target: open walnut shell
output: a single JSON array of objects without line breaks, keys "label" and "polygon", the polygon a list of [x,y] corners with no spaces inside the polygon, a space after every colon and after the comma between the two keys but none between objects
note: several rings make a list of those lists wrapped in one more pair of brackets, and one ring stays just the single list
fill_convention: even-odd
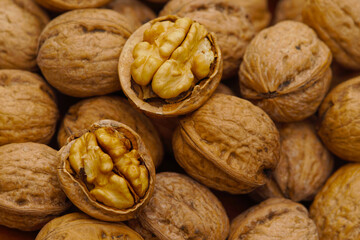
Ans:
[{"label": "open walnut shell", "polygon": [[153,192],[155,176],[155,169],[150,155],[139,135],[126,125],[112,120],[101,120],[77,135],[70,136],[75,140],[70,142],[59,151],[60,163],[58,170],[58,176],[61,186],[68,197],[77,207],[89,215],[95,218],[106,221],[124,221],[135,217],[138,211],[147,204]]},{"label": "open walnut shell", "polygon": [[77,9],[90,8],[94,8],[102,6],[111,1],[112,0],[36,0],[37,3],[50,10],[59,12]]},{"label": "open walnut shell", "polygon": [[[208,73],[203,76],[198,78],[196,74],[188,71],[184,68],[177,69],[175,72],[174,68],[167,68],[171,72],[165,73],[159,70],[167,63],[174,59],[173,51],[184,50],[187,59],[194,59],[197,55],[190,47],[195,45],[191,40],[197,41],[190,32],[193,28],[196,31],[201,28],[201,31],[207,31],[202,25],[195,22],[191,22],[191,27],[186,29],[176,29],[177,33],[181,32],[183,42],[179,41],[175,44],[171,46],[172,52],[167,52],[167,56],[171,55],[168,60],[165,55],[161,55],[166,62],[157,69],[151,69],[154,74],[148,79],[152,83],[140,84],[134,81],[134,76],[132,69],[139,61],[134,59],[133,54],[139,46],[146,44],[157,53],[159,47],[144,41],[144,35],[151,31],[151,40],[157,34],[162,35],[162,39],[169,39],[173,36],[166,26],[159,26],[166,30],[157,32],[156,26],[163,25],[172,25],[173,29],[182,24],[187,25],[188,23],[184,24],[188,19],[175,16],[164,16],[153,20],[143,25],[132,34],[125,44],[120,56],[118,69],[121,86],[123,91],[134,105],[149,115],[158,116],[176,116],[185,114],[193,111],[201,106],[213,93],[221,80],[222,70],[222,57],[220,49],[213,33],[208,32],[201,40],[207,41],[210,49],[208,51],[212,54],[213,60],[208,66]],[[159,84],[154,88],[155,78],[157,74],[167,76],[171,79],[161,80],[163,85]],[[191,71],[196,70],[200,70],[195,63],[202,63],[191,60]],[[138,57],[148,60],[156,54],[149,54]],[[163,94],[167,90],[176,91],[176,94],[168,95]],[[169,87],[167,84],[174,83],[182,86]],[[149,73],[145,66],[142,75]],[[161,45],[168,42],[158,40]],[[200,41],[195,43],[196,46],[200,46]],[[177,66],[182,66],[186,64],[181,63]],[[188,73],[193,74],[190,78]],[[180,61],[174,60],[176,64]],[[178,76],[181,81],[176,80]],[[185,84],[187,88],[183,88]]]}]

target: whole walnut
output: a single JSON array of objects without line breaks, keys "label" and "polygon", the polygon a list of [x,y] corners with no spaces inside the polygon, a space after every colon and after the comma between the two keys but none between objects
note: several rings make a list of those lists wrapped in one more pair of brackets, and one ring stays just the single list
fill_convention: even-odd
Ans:
[{"label": "whole walnut", "polygon": [[94,8],[102,6],[111,1],[112,0],[36,0],[37,4],[38,3],[44,7],[52,11],[57,11],[57,12],[86,8]]},{"label": "whole walnut", "polygon": [[280,122],[288,122],[299,121],[304,119],[315,113],[329,88],[331,80],[331,71],[330,66],[332,58],[330,50],[322,41],[318,39],[315,32],[303,23],[292,21],[283,21],[272,27],[262,30],[251,42],[245,52],[244,58],[239,71],[240,85],[241,95],[263,109],[274,120]]},{"label": "whole walnut", "polygon": [[360,199],[360,193],[359,189],[360,183],[360,164],[347,164],[336,171],[327,181],[325,185],[316,196],[310,208],[310,216],[316,223],[320,238],[320,240],[327,240],[360,239],[360,231],[359,227],[360,221],[360,210],[358,206]]},{"label": "whole walnut", "polygon": [[283,198],[271,198],[253,207],[252,207],[241,214],[234,219],[231,224],[230,233],[228,240],[235,240],[239,239],[246,240],[276,240],[280,239],[295,240],[305,239],[308,240],[318,240],[319,238],[315,223],[309,218],[307,209],[302,205]]},{"label": "whole walnut", "polygon": [[50,84],[56,88],[61,92],[68,95],[78,97],[87,97],[97,95],[102,95],[120,90],[120,85],[117,73],[117,66],[122,48],[132,31],[132,26],[124,16],[112,10],[106,9],[84,9],[82,10],[74,10],[63,14],[52,20],[45,28],[40,37],[39,41],[37,62],[44,76]]},{"label": "whole walnut", "polygon": [[36,69],[37,43],[41,32],[45,26],[49,21],[47,14],[31,0],[2,0],[0,4],[0,24],[1,28],[0,35],[0,69],[20,69],[32,71]]},{"label": "whole walnut", "polygon": [[310,1],[306,1],[302,15],[304,22],[315,30],[320,38],[328,45],[332,52],[336,61],[345,67],[348,68],[360,70],[360,44],[358,40],[360,37],[360,25],[359,27],[360,17],[359,13],[360,9],[360,1],[356,0],[314,0]]},{"label": "whole walnut", "polygon": [[319,109],[319,114],[320,124],[318,133],[327,148],[336,155],[344,160],[360,162],[360,106],[359,102],[360,96],[360,76],[346,81],[338,85],[326,96]]},{"label": "whole walnut", "polygon": [[0,147],[0,225],[19,229],[23,231],[31,231],[38,230],[49,221],[58,216],[72,205],[67,199],[59,184],[56,173],[56,169],[58,164],[57,151],[43,144],[27,142],[29,143],[14,143],[5,145]]},{"label": "whole walnut", "polygon": [[175,131],[173,137],[173,149],[176,160],[183,169],[191,176],[200,182],[209,187],[234,194],[247,193],[266,183],[267,179],[266,171],[275,169],[279,158],[280,148],[279,133],[274,123],[264,111],[245,100],[237,97],[221,94],[214,94],[203,106],[193,113],[181,119],[178,127]]},{"label": "whole walnut", "polygon": [[274,20],[276,23],[281,21],[288,20],[292,20],[301,22],[302,20],[302,11],[306,3],[306,0],[280,0],[277,4],[275,12]]},{"label": "whole walnut", "polygon": [[38,75],[26,71],[18,70],[0,70],[0,100],[1,104],[0,119],[0,145],[16,142],[30,142],[49,143],[55,131],[56,123],[59,115],[53,92],[43,79]]}]

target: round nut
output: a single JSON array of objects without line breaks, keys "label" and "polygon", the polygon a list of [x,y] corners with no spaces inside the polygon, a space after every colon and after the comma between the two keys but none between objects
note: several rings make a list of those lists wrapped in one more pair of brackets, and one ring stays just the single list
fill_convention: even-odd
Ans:
[{"label": "round nut", "polygon": [[48,15],[31,0],[1,0],[0,17],[0,24],[1,28],[0,35],[0,69],[13,69],[36,70],[36,66],[37,44],[39,36],[42,30],[49,21]]},{"label": "round nut", "polygon": [[58,12],[71,10],[75,9],[92,8],[96,8],[102,6],[111,1],[112,0],[37,0],[35,1],[44,7],[52,11],[56,11]]},{"label": "round nut", "polygon": [[229,221],[225,211],[220,201],[212,194],[210,190],[186,176],[178,173],[166,172],[162,172],[157,175],[154,193],[149,203],[140,213],[138,219],[143,227],[156,235],[161,240],[199,239],[218,240],[226,240],[229,230]]},{"label": "round nut", "polygon": [[26,71],[16,70],[0,70],[0,101],[2,105],[0,115],[0,145],[16,142],[30,142],[49,143],[55,131],[56,123],[59,115],[53,92],[43,79],[37,75]]},{"label": "round nut", "polygon": [[331,80],[331,71],[330,67],[332,56],[328,47],[321,41],[317,37],[314,31],[303,23],[291,21],[284,21],[275,25],[260,32],[250,43],[245,52],[244,59],[241,65],[239,73],[241,95],[266,111],[273,120],[281,122],[290,122],[302,120],[314,114],[324,97],[329,88]]},{"label": "round nut", "polygon": [[61,186],[68,197],[80,210],[95,218],[105,221],[123,221],[134,218],[139,210],[143,208],[148,202],[153,192],[155,177],[155,170],[153,162],[149,153],[139,135],[126,125],[112,120],[102,120],[93,124],[90,128],[70,137],[73,140],[59,150],[60,164],[58,170],[58,176]]},{"label": "round nut", "polygon": [[37,236],[35,240],[45,240],[49,239],[56,240],[81,240],[85,239],[89,240],[108,239],[113,239],[140,240],[144,240],[141,236],[131,229],[122,223],[113,223],[105,222],[93,219],[84,214],[80,213],[71,213],[58,218],[53,220],[43,227]]},{"label": "round nut", "polygon": [[277,5],[276,7],[274,19],[275,23],[277,23],[286,20],[290,20],[302,22],[302,11],[306,3],[306,1],[302,0],[280,0]]},{"label": "round nut", "polygon": [[335,172],[328,180],[325,185],[316,196],[310,208],[310,217],[315,221],[319,233],[320,239],[360,239],[360,231],[359,227],[360,221],[360,210],[358,206],[360,199],[360,193],[359,189],[360,183],[360,164],[347,164]]},{"label": "round nut", "polygon": [[16,228],[25,231],[32,231],[40,229],[43,225],[63,212],[72,205],[63,192],[57,179],[56,170],[58,164],[57,151],[43,144],[27,142],[29,143],[14,143],[5,145],[0,147],[0,225],[4,225],[11,228]]},{"label": "round nut", "polygon": [[183,169],[191,176],[208,187],[235,194],[243,193],[247,193],[266,183],[267,178],[265,171],[276,167],[279,157],[280,150],[279,141],[279,134],[273,121],[259,108],[247,101],[236,97],[220,94],[214,94],[204,105],[192,114],[181,119],[179,126],[174,133],[173,138],[173,149],[176,160]]},{"label": "round nut", "polygon": [[268,8],[268,1],[266,0],[232,0],[239,4],[241,6],[245,8],[249,15],[249,17],[257,33],[258,32],[265,28],[269,25],[271,18],[271,14]]},{"label": "round nut", "polygon": [[118,59],[123,46],[132,32],[132,28],[125,17],[115,11],[107,9],[86,9],[82,10],[76,10],[65,13],[54,19],[46,26],[40,37],[39,44],[37,62],[43,74],[49,83],[63,93],[75,97],[86,97],[105,94],[120,90],[120,86],[117,74]]},{"label": "round nut", "polygon": [[325,98],[319,109],[319,113],[320,125],[318,133],[327,148],[336,155],[344,160],[360,162],[360,106],[359,102],[360,96],[360,77],[354,78],[344,82],[335,87]]},{"label": "round nut", "polygon": [[213,34],[208,32],[203,25],[192,21],[188,18],[181,18],[174,16],[167,16],[155,19],[145,24],[136,30],[127,41],[120,56],[119,65],[119,75],[120,81],[123,91],[128,97],[131,102],[140,109],[148,114],[156,117],[163,116],[169,117],[186,114],[200,107],[211,95],[215,90],[221,80],[222,68],[222,58],[220,50]]},{"label": "round nut", "polygon": [[245,239],[259,239],[266,240],[279,239],[298,240],[300,239],[315,240],[319,239],[315,223],[309,218],[307,209],[303,205],[291,201],[291,200],[279,198],[271,198],[249,209],[234,219],[231,224],[230,233],[228,240]]}]

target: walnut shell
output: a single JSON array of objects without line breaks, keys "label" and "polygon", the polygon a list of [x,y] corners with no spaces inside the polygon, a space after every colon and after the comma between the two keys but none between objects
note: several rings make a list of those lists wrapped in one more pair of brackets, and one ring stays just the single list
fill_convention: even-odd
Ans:
[{"label": "walnut shell", "polygon": [[359,227],[360,221],[360,210],[358,206],[360,199],[359,189],[360,183],[360,164],[347,164],[335,172],[328,180],[325,185],[316,196],[310,208],[310,216],[316,223],[319,234],[321,240],[350,239],[360,239],[360,231]]},{"label": "walnut shell", "polygon": [[154,193],[149,203],[140,213],[138,218],[144,228],[149,230],[157,236],[161,240],[201,239],[216,240],[226,240],[229,229],[229,221],[225,211],[220,201],[205,187],[186,176],[178,173],[167,172],[157,173],[157,176]]},{"label": "walnut shell", "polygon": [[127,100],[117,96],[101,96],[83,100],[70,107],[63,120],[58,133],[58,142],[60,146],[65,145],[68,137],[74,133],[90,127],[93,123],[103,119],[109,119],[121,122],[129,126],[141,136],[150,153],[156,167],[160,165],[163,157],[163,146],[159,134],[150,120],[140,112],[136,110],[129,104]]},{"label": "walnut shell", "polygon": [[142,226],[138,219],[132,219],[127,222],[127,225],[132,229],[141,235],[144,239],[145,240],[159,240],[159,238],[157,237],[151,232],[147,230],[143,227]]},{"label": "walnut shell", "polygon": [[344,82],[335,87],[326,97],[320,107],[319,112],[320,125],[318,133],[327,148],[336,155],[344,160],[360,162],[360,106],[359,102],[360,96],[360,77],[354,78]]},{"label": "walnut shell", "polygon": [[360,10],[360,2],[357,0],[313,0],[311,1],[306,1],[302,15],[303,21],[315,30],[320,38],[328,45],[332,52],[336,61],[345,67],[360,70],[360,44],[358,40],[360,37],[360,15],[358,14]]},{"label": "walnut shell", "polygon": [[271,18],[271,14],[268,7],[268,1],[266,0],[236,0],[237,3],[241,6],[245,8],[249,15],[249,17],[256,31],[257,32],[265,28],[269,25]]},{"label": "walnut shell", "polygon": [[232,96],[220,94],[214,94],[204,105],[192,114],[181,119],[180,123],[173,136],[173,149],[176,160],[180,166],[184,168],[187,173],[205,185],[215,189],[235,194],[243,193],[247,193],[266,183],[267,178],[265,171],[276,167],[279,157],[280,148],[279,143],[279,134],[273,121],[266,115],[264,111],[245,100]]},{"label": "walnut shell", "polygon": [[328,47],[321,41],[317,37],[314,31],[303,23],[292,21],[284,21],[275,25],[260,32],[250,43],[245,52],[244,59],[241,65],[239,73],[241,94],[245,98],[249,100],[266,111],[273,120],[281,122],[290,122],[302,120],[314,114],[329,88],[331,77],[331,71],[330,67],[332,56]]},{"label": "walnut shell", "polygon": [[25,231],[32,231],[40,229],[43,225],[63,212],[71,205],[63,192],[57,179],[56,170],[58,164],[58,160],[55,150],[43,144],[27,142],[29,143],[14,143],[5,145],[0,147],[0,224],[8,227],[15,228]]},{"label": "walnut shell", "polygon": [[0,35],[0,69],[20,69],[32,71],[37,69],[36,65],[37,45],[38,39],[42,30],[49,21],[48,15],[31,0],[2,0],[0,10],[0,24],[1,28]]},{"label": "walnut shell", "polygon": [[49,143],[55,131],[56,123],[59,115],[53,92],[43,79],[38,75],[26,71],[18,70],[0,70],[0,101],[2,105],[0,115],[0,145],[15,142],[30,142]]},{"label": "walnut shell", "polygon": [[[112,120],[102,120],[93,124],[89,129],[70,136],[70,139],[75,139],[60,149],[58,155],[60,159],[60,163],[58,169],[58,177],[62,188],[70,200],[82,211],[95,218],[105,221],[123,221],[135,218],[136,214],[147,204],[152,194],[154,188],[155,174],[155,168],[150,155],[144,143],[136,132],[126,125]],[[85,183],[81,176],[77,176],[71,166],[69,160],[70,150],[76,139],[80,137],[87,132],[92,132],[103,127],[109,127],[125,135],[126,138],[130,141],[132,146],[137,150],[141,158],[141,162],[145,165],[149,175],[149,186],[144,196],[139,199],[132,207],[124,209],[119,209],[112,207],[110,207],[98,201],[91,195],[87,185]]]},{"label": "walnut shell", "polygon": [[279,198],[271,198],[249,209],[234,219],[231,224],[230,234],[228,240],[245,239],[256,239],[267,240],[280,239],[297,240],[302,239],[311,240],[315,240],[319,239],[315,223],[309,218],[307,209],[299,203],[292,202],[291,200]]},{"label": "walnut shell", "polygon": [[44,76],[50,84],[56,88],[61,92],[68,95],[78,97],[86,97],[105,94],[120,90],[120,86],[117,74],[118,59],[123,46],[130,35],[132,31],[132,27],[124,16],[112,10],[106,9],[85,9],[83,10],[76,10],[65,13],[54,19],[46,26],[40,37],[39,41],[37,62]]},{"label": "walnut shell", "polygon": [[275,13],[274,20],[276,23],[281,21],[288,20],[292,20],[301,22],[302,20],[302,11],[307,1],[303,0],[280,0],[277,5],[276,8]]},{"label": "walnut shell", "polygon": [[102,6],[111,1],[112,0],[36,0],[37,3],[50,10],[59,12],[71,10],[75,9],[90,8],[94,8]]},{"label": "walnut shell", "polygon": [[157,18],[143,25],[132,34],[126,43],[120,56],[118,69],[121,86],[123,91],[134,105],[148,115],[155,117],[172,117],[189,113],[200,107],[213,93],[221,80],[222,70],[222,57],[220,49],[214,36],[212,33],[208,33],[207,37],[211,44],[215,55],[215,61],[212,65],[209,76],[197,83],[194,87],[187,91],[186,96],[182,98],[170,99],[169,101],[162,99],[159,97],[145,101],[141,98],[142,92],[140,85],[136,84],[131,75],[131,65],[134,61],[133,54],[133,50],[136,45],[143,40],[143,33],[154,24],[158,22],[169,21],[174,22],[180,17],[174,16],[166,16]]},{"label": "walnut shell", "polygon": [[43,227],[37,236],[35,240],[45,240],[49,239],[56,240],[81,240],[85,239],[90,240],[106,239],[133,240],[144,240],[141,236],[131,229],[122,223],[113,223],[105,222],[93,219],[84,214],[80,213],[71,213],[58,218],[53,220]]}]

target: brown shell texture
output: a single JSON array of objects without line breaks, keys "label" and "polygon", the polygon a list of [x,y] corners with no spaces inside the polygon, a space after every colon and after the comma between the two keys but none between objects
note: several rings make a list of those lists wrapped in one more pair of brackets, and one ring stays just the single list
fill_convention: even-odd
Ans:
[{"label": "brown shell texture", "polygon": [[117,73],[118,58],[127,39],[130,35],[132,31],[132,26],[124,16],[112,10],[106,9],[84,9],[82,10],[74,10],[61,15],[50,22],[45,28],[40,37],[38,51],[37,62],[43,74],[49,83],[64,94],[76,97],[86,97],[105,94],[121,90]]},{"label": "brown shell texture", "polygon": [[37,3],[48,9],[52,11],[57,11],[57,12],[86,8],[94,8],[102,6],[111,1],[112,0],[35,0]]},{"label": "brown shell texture", "polygon": [[142,226],[138,219],[132,219],[128,221],[127,224],[129,227],[141,235],[144,239],[145,240],[158,240],[160,239],[153,234],[153,233],[146,229]]},{"label": "brown shell texture", "polygon": [[354,78],[344,82],[335,87],[326,97],[320,107],[319,112],[320,124],[318,133],[322,140],[329,150],[339,157],[345,160],[360,162],[360,77]]},{"label": "brown shell texture", "polygon": [[302,11],[306,3],[306,0],[280,0],[277,4],[275,12],[274,21],[276,23],[281,21],[288,20],[292,20],[301,22],[302,20]]},{"label": "brown shell texture", "polygon": [[[109,221],[113,222],[124,221],[135,218],[138,213],[149,201],[152,195],[155,183],[155,168],[149,152],[144,143],[138,134],[128,126],[119,122],[111,120],[102,120],[92,124],[89,128],[70,136],[70,138],[74,140],[62,147],[58,153],[60,160],[59,166],[57,172],[61,187],[72,202],[75,205],[82,211],[94,218],[105,221]],[[137,150],[149,173],[149,187],[144,196],[137,204],[130,208],[126,209],[118,209],[106,206],[100,202],[98,202],[90,195],[89,191],[84,183],[73,175],[69,161],[69,155],[70,149],[75,140],[84,134],[89,131],[93,131],[102,127],[111,127],[127,136],[129,135],[137,146]]]},{"label": "brown shell texture", "polygon": [[359,227],[360,223],[360,210],[358,206],[360,199],[360,164],[347,164],[339,169],[331,176],[322,189],[317,195],[310,208],[310,216],[315,222],[319,232],[320,240],[333,240],[356,239],[360,239],[360,231]]},{"label": "brown shell texture", "polygon": [[4,225],[11,228],[16,228],[25,231],[31,231],[38,230],[49,221],[64,212],[72,204],[67,199],[59,184],[56,173],[56,168],[58,164],[57,151],[43,144],[27,142],[29,143],[14,143],[5,145],[0,147],[0,225]]},{"label": "brown shell texture", "polygon": [[69,136],[77,132],[90,127],[94,123],[100,120],[107,119],[113,120],[124,123],[130,127],[141,136],[142,139],[149,150],[155,166],[159,166],[162,160],[164,152],[160,137],[152,122],[144,115],[131,106],[127,100],[121,97],[115,96],[101,96],[83,100],[70,107],[63,120],[58,133],[58,142],[60,146],[65,145]]},{"label": "brown shell texture", "polygon": [[215,56],[214,65],[208,77],[202,80],[191,89],[189,95],[183,99],[173,102],[167,102],[159,98],[157,100],[150,102],[145,101],[139,97],[139,93],[135,88],[139,86],[132,80],[131,71],[131,65],[134,61],[133,54],[133,50],[137,43],[142,42],[144,32],[157,22],[166,21],[170,21],[174,22],[180,17],[174,16],[163,16],[155,19],[143,25],[132,34],[126,43],[120,56],[118,69],[121,87],[123,91],[127,96],[130,102],[131,102],[138,108],[143,111],[148,115],[156,118],[167,117],[174,117],[192,112],[205,103],[213,93],[221,81],[223,63],[222,60],[222,54],[215,38],[214,34],[210,33],[207,36],[212,45]]},{"label": "brown shell texture", "polygon": [[30,142],[49,143],[51,138],[55,132],[56,123],[59,115],[53,92],[43,79],[38,75],[26,71],[18,70],[0,70],[0,100],[1,104],[0,119],[0,145],[15,142]]},{"label": "brown shell texture", "polygon": [[234,219],[231,224],[230,234],[228,240],[277,240],[281,239],[294,240],[317,240],[319,239],[315,223],[309,218],[307,209],[302,205],[283,198],[271,198],[247,210]]},{"label": "brown shell texture", "polygon": [[161,240],[175,240],[196,239],[219,240],[226,240],[229,230],[229,221],[225,211],[220,201],[212,194],[210,190],[186,176],[178,173],[166,172],[162,172],[157,175],[154,193],[148,205],[140,212],[139,219],[143,227],[149,230],[153,233]]},{"label": "brown shell texture", "polygon": [[360,1],[356,0],[313,0],[311,1],[307,1],[302,14],[303,21],[315,30],[320,38],[328,45],[332,52],[336,61],[345,67],[360,70],[360,43],[358,40],[360,37],[360,17],[359,13],[360,9]]},{"label": "brown shell texture", "polygon": [[331,72],[330,65],[332,60],[332,56],[328,47],[319,39],[314,31],[303,23],[292,21],[284,21],[275,25],[260,32],[251,42],[247,48],[239,72],[241,94],[245,98],[249,100],[266,111],[273,120],[281,122],[290,122],[302,120],[314,114],[329,88],[331,80]]},{"label": "brown shell texture", "polygon": [[267,178],[265,171],[274,169],[278,162],[280,150],[280,143],[278,130],[272,120],[268,117],[264,111],[245,100],[237,97],[221,94],[214,94],[212,98],[199,109],[192,114],[181,119],[179,126],[175,132],[173,138],[173,149],[176,160],[185,170],[188,174],[207,186],[218,190],[225,191],[235,194],[246,193],[266,183]]},{"label": "brown shell texture", "polygon": [[206,27],[210,31],[215,33],[219,45],[222,52],[223,60],[223,78],[229,78],[236,75],[239,67],[246,47],[255,34],[255,29],[247,15],[248,14],[245,9],[235,1],[211,0],[173,0],[166,5],[160,13],[160,16],[173,15],[177,15],[181,17],[188,17],[198,22]]},{"label": "brown shell texture", "polygon": [[0,24],[1,28],[0,35],[0,69],[20,69],[32,71],[37,69],[36,64],[37,47],[38,39],[42,30],[49,21],[48,15],[31,0],[2,0],[0,10]]},{"label": "brown shell texture", "polygon": [[100,240],[98,239],[107,240],[144,240],[141,236],[131,229],[122,223],[113,223],[105,222],[93,219],[82,213],[71,213],[55,219],[50,222],[40,231],[35,240]]}]

